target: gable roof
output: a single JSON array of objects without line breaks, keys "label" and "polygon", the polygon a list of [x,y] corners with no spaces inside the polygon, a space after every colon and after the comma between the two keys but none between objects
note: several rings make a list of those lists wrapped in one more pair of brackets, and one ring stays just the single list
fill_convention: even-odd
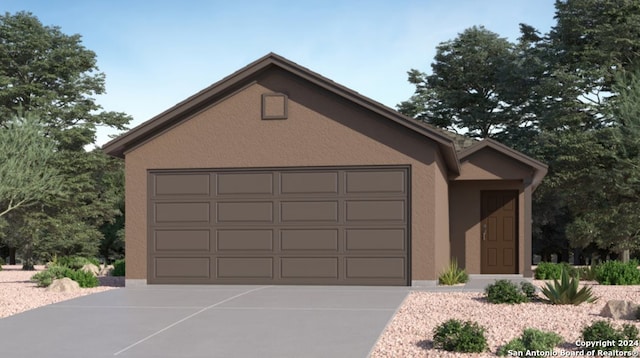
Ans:
[{"label": "gable roof", "polygon": [[257,60],[143,123],[105,144],[102,149],[109,155],[123,158],[127,151],[143,143],[215,102],[231,94],[256,78],[259,74],[273,67],[277,67],[304,79],[324,89],[342,97],[350,101],[423,136],[435,142],[438,146],[449,171],[455,175],[459,174],[459,163],[454,142],[451,137],[438,130],[404,115],[380,103],[358,93],[291,61],[274,53],[270,53]]},{"label": "gable roof", "polygon": [[548,169],[547,165],[528,156],[496,141],[488,138],[486,138],[464,149],[459,152],[459,158],[461,162],[472,155],[486,148],[491,148],[504,155],[528,166],[532,168],[533,172],[532,183],[533,191],[538,186],[547,173]]}]

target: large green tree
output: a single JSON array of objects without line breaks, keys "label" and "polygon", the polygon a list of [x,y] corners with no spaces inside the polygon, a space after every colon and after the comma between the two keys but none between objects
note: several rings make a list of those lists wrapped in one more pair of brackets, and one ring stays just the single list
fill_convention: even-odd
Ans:
[{"label": "large green tree", "polygon": [[55,154],[55,142],[43,135],[43,128],[38,119],[30,116],[24,118],[15,117],[9,121],[5,121],[5,128],[0,128],[0,218],[13,210],[31,206],[51,196],[57,196],[62,194],[61,189],[64,179],[60,172],[53,164]]},{"label": "large green tree", "polygon": [[[118,205],[122,200],[122,191],[111,177],[122,170],[122,165],[99,150],[86,151],[85,147],[95,142],[96,128],[103,125],[123,130],[131,118],[123,113],[105,111],[96,103],[95,96],[105,93],[105,75],[99,71],[95,53],[83,47],[80,35],[66,35],[59,27],[43,25],[33,14],[24,12],[0,16],[0,114],[8,115],[25,111],[33,113],[43,120],[44,135],[56,142],[55,154],[51,161],[64,177],[61,189],[69,195],[48,198],[32,208],[17,210],[6,218],[5,237],[4,241],[14,247],[21,243],[31,243],[29,249],[22,252],[46,259],[46,255],[79,253],[96,255],[102,235],[100,229],[105,223],[113,222],[120,213]],[[1,119],[0,126],[8,126]]]},{"label": "large green tree", "polygon": [[442,43],[438,46],[434,61],[431,66],[432,73],[428,74],[412,69],[409,73],[409,81],[417,87],[413,98],[398,105],[400,111],[407,115],[415,117],[435,125],[453,130],[465,129],[469,135],[482,138],[490,136],[509,127],[517,126],[522,100],[520,94],[513,91],[517,77],[517,66],[515,48],[508,40],[482,27],[472,27],[462,32],[456,39]]},{"label": "large green tree", "polygon": [[[557,0],[556,5],[556,25],[543,35],[537,29],[524,24],[519,27],[521,35],[517,42],[508,46],[508,55],[498,68],[489,56],[485,62],[477,61],[479,49],[491,49],[488,39],[499,39],[498,35],[469,37],[463,35],[480,31],[477,27],[466,30],[457,39],[440,44],[430,75],[412,69],[408,80],[416,85],[416,93],[410,100],[399,105],[399,109],[407,114],[445,128],[452,128],[451,122],[473,136],[483,137],[488,135],[549,164],[549,174],[534,196],[534,245],[543,250],[545,246],[556,252],[572,246],[618,252],[637,248],[638,197],[637,146],[635,141],[640,135],[634,128],[633,118],[638,118],[634,74],[640,67],[640,2],[633,0]],[[485,106],[479,90],[469,85],[477,78],[489,78],[483,88],[503,88],[493,92],[496,96],[495,107]],[[461,115],[478,112],[480,108],[494,108],[485,112],[484,129],[471,121],[460,121]],[[489,74],[502,73],[501,77],[491,79]],[[451,55],[457,52],[462,59]]]}]

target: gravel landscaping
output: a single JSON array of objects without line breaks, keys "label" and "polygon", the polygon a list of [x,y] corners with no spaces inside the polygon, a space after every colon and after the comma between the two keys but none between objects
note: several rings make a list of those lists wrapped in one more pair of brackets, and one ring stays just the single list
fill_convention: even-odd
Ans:
[{"label": "gravel landscaping", "polygon": [[90,294],[109,290],[124,286],[124,277],[117,277],[103,276],[99,277],[100,286],[92,288],[83,288],[77,292],[67,292],[61,293],[45,291],[45,288],[37,287],[35,283],[29,280],[36,272],[44,269],[44,266],[36,266],[36,271],[25,271],[21,270],[22,265],[2,265],[3,270],[0,273],[0,318],[6,317],[42,306]]},{"label": "gravel landscaping", "polygon": [[[540,302],[510,305],[506,304],[489,304],[483,297],[483,293],[466,293],[454,292],[450,293],[412,292],[408,296],[381,336],[372,353],[371,358],[393,357],[496,357],[495,353],[500,346],[521,335],[523,329],[530,328],[556,332],[564,338],[565,344],[556,349],[559,356],[577,348],[575,342],[580,340],[581,328],[597,320],[608,320],[615,326],[620,326],[624,323],[633,323],[640,329],[640,321],[614,320],[600,316],[600,312],[608,300],[625,300],[640,303],[640,286],[602,286],[594,282],[588,282],[593,288],[593,293],[600,299],[592,304],[584,303],[578,306],[566,305],[552,305]],[[439,324],[451,318],[475,321],[487,329],[485,333],[490,351],[485,353],[465,354],[435,350],[432,343],[433,329]],[[540,286],[544,282],[535,280],[534,284]]]},{"label": "gravel landscaping", "polygon": [[[440,293],[415,291],[410,293],[382,334],[372,352],[371,358],[392,357],[493,357],[498,348],[510,340],[519,336],[524,328],[534,328],[559,333],[566,342],[556,350],[566,352],[576,349],[575,341],[579,341],[582,327],[602,319],[608,320],[615,326],[620,326],[624,323],[632,323],[640,329],[640,321],[613,320],[600,316],[600,312],[608,300],[625,300],[640,303],[640,286],[601,286],[594,282],[587,282],[599,300],[592,304],[585,303],[578,306],[558,306],[537,302],[512,305],[504,304],[489,304],[483,297],[483,293],[452,292]],[[4,265],[0,275],[0,319],[9,316],[42,306],[90,294],[124,287],[124,277],[100,277],[101,287],[82,289],[78,292],[68,293],[47,292],[29,280],[35,271],[22,271],[20,266]],[[433,329],[439,324],[451,318],[475,321],[486,328],[485,335],[489,345],[490,352],[478,354],[462,354],[432,349]],[[541,286],[544,281],[533,281],[535,285]],[[37,266],[36,270],[42,270],[43,266]]]}]

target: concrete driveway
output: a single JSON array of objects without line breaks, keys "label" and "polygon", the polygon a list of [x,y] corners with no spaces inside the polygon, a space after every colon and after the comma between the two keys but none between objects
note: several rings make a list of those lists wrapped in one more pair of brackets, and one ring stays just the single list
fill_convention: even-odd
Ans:
[{"label": "concrete driveway", "polygon": [[0,320],[0,352],[8,357],[122,357],[181,357],[367,357],[386,325],[409,292],[409,287],[264,286],[154,286],[113,290],[82,297],[29,311]]}]

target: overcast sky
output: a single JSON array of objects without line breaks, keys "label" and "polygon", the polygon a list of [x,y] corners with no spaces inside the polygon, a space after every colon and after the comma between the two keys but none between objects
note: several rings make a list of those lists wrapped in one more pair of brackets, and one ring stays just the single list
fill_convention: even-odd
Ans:
[{"label": "overcast sky", "polygon": [[[31,12],[39,18],[43,24],[60,26],[65,34],[81,34],[85,47],[96,52],[99,69],[105,73],[107,94],[97,98],[105,110],[122,111],[134,117],[131,127],[138,125],[193,94],[270,52],[274,52],[392,108],[412,95],[414,88],[407,81],[406,71],[413,68],[428,72],[438,44],[454,38],[465,29],[474,25],[483,25],[488,29],[514,41],[518,36],[518,23],[527,23],[546,33],[554,23],[554,0],[462,0],[314,1],[182,0],[178,1],[90,0],[1,0],[0,11],[12,13],[23,10]],[[100,130],[97,145],[103,145],[114,132]]]}]

